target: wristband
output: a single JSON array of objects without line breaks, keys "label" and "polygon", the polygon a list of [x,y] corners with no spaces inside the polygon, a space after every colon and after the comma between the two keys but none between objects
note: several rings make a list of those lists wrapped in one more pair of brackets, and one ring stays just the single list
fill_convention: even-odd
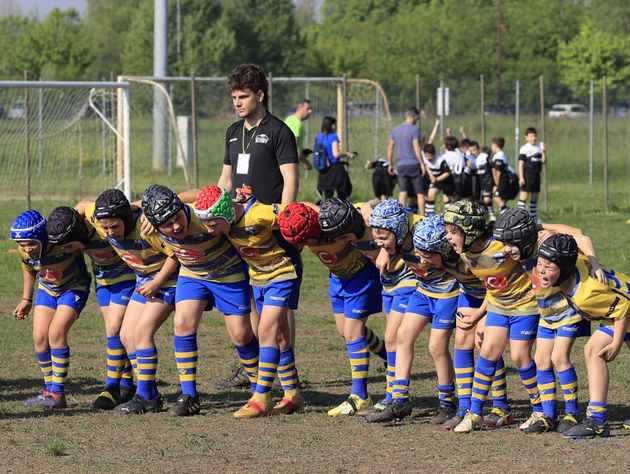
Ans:
[{"label": "wristband", "polygon": [[32,298],[22,298],[22,301],[25,301],[31,303],[33,302]]}]

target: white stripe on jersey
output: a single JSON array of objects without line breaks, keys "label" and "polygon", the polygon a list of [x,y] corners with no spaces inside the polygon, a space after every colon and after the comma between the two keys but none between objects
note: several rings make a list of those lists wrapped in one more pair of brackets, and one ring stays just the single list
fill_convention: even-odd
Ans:
[{"label": "white stripe on jersey", "polygon": [[525,155],[529,161],[533,163],[542,162],[542,150],[541,145],[537,143],[533,145],[528,143],[527,143],[520,147],[519,155]]},{"label": "white stripe on jersey", "polygon": [[460,174],[464,171],[465,165],[465,160],[463,154],[457,151],[445,151],[442,156],[448,165],[450,169],[453,174]]}]

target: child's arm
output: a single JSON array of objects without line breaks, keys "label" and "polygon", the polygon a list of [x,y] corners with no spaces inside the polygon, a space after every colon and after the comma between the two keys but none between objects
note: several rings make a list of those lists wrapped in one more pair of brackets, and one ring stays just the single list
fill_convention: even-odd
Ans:
[{"label": "child's arm", "polygon": [[524,161],[520,159],[518,161],[518,168],[519,186],[522,187],[525,185]]},{"label": "child's arm", "polygon": [[146,297],[150,296],[165,284],[173,273],[177,271],[178,267],[178,261],[173,255],[166,258],[162,267],[152,280],[139,287],[137,290],[138,293]]},{"label": "child's arm", "polygon": [[613,327],[614,332],[612,342],[600,350],[597,355],[608,362],[610,362],[614,360],[618,354],[624,342],[624,340],[628,327],[629,318],[627,313],[622,319],[615,320]]},{"label": "child's arm", "polygon": [[492,167],[493,187],[493,191],[497,191],[502,175],[502,171],[496,167]]},{"label": "child's arm", "polygon": [[460,125],[459,130],[461,140],[462,139],[466,139],[468,138],[466,133],[465,130],[464,126]]},{"label": "child's arm", "polygon": [[541,143],[541,147],[542,163],[545,164],[546,164],[547,159],[546,154],[546,147],[544,143]]},{"label": "child's arm", "polygon": [[15,308],[13,313],[17,320],[24,320],[28,315],[32,307],[33,301],[33,292],[35,284],[35,273],[30,269],[23,265],[22,270],[23,283],[22,298],[20,303]]},{"label": "child's arm", "polygon": [[439,118],[436,118],[434,125],[434,126],[429,137],[427,141],[427,143],[432,144],[437,133],[437,132],[440,122]]},{"label": "child's arm", "polygon": [[450,175],[450,171],[446,171],[436,177],[434,182],[441,182],[447,179]]},{"label": "child's arm", "polygon": [[395,174],[394,173],[394,150],[395,144],[394,140],[390,138],[388,142],[387,150],[388,172],[391,175]]}]

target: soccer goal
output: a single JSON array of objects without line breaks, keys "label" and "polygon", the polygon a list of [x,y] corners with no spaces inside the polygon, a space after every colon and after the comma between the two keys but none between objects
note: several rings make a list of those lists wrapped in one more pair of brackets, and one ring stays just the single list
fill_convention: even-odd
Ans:
[{"label": "soccer goal", "polygon": [[1,199],[26,199],[29,208],[32,201],[54,200],[60,202],[95,196],[107,187],[118,187],[131,197],[131,180],[129,86],[125,83],[107,82],[0,81],[0,181]]}]

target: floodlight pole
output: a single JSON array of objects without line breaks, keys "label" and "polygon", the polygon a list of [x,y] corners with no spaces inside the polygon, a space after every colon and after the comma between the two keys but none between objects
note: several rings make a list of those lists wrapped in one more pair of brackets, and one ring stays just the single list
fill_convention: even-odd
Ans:
[{"label": "floodlight pole", "polygon": [[[157,77],[167,77],[168,50],[168,0],[154,0],[154,42],[153,75]],[[153,96],[153,169],[156,171],[163,171],[166,167],[166,156],[165,137],[168,132],[166,118],[164,112],[167,106],[162,92],[154,87]]]}]

